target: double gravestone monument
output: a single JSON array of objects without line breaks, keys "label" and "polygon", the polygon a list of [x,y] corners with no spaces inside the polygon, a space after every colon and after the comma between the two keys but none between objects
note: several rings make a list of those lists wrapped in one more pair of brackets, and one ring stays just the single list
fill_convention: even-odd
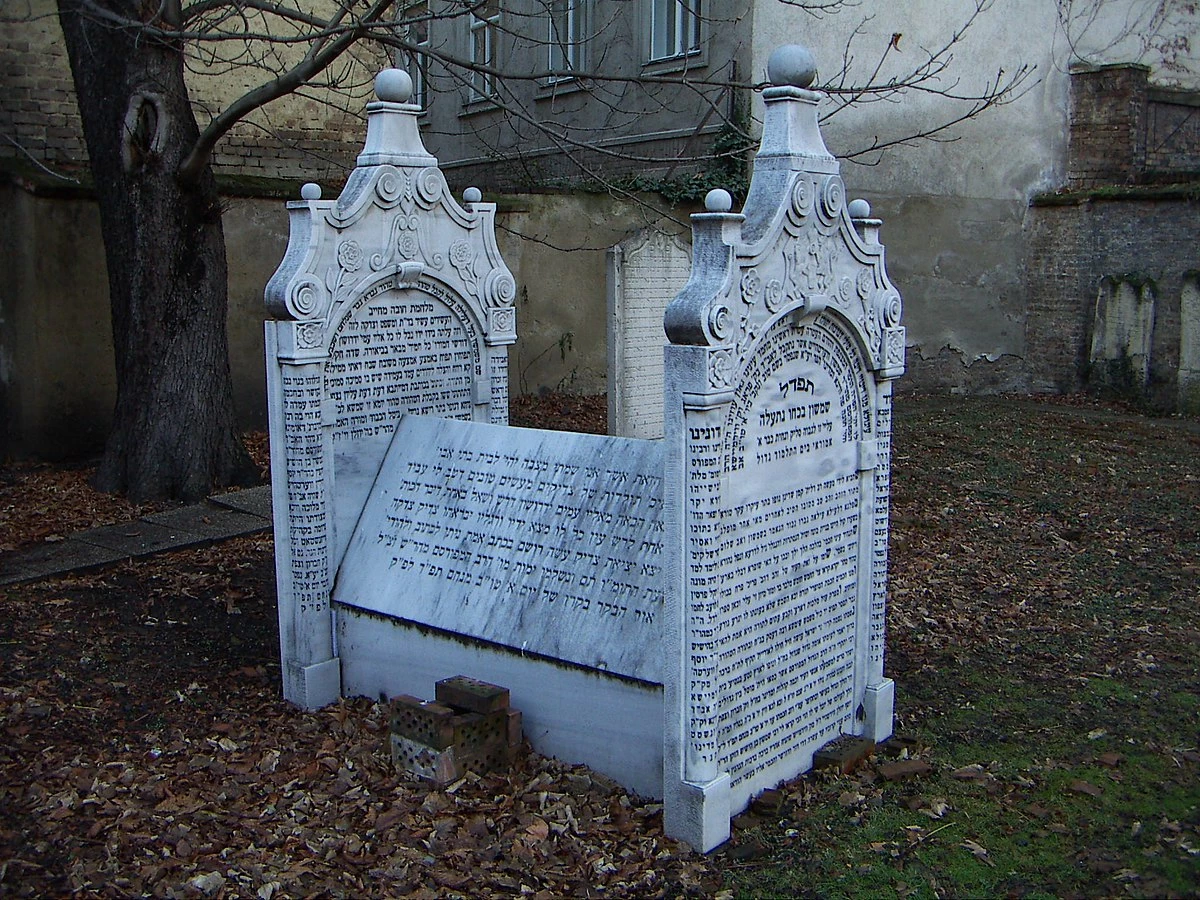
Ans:
[{"label": "double gravestone monument", "polygon": [[846,732],[881,739],[891,732],[892,683],[883,676],[891,380],[903,370],[900,297],[887,279],[876,221],[861,200],[847,205],[837,165],[818,133],[810,58],[799,48],[783,48],[772,57],[762,145],[744,214],[733,214],[725,192],[711,194],[706,213],[694,216],[691,278],[665,312],[664,439],[654,441],[504,428],[505,344],[513,339],[512,280],[495,251],[490,207],[472,197],[465,210],[454,203],[420,141],[399,73],[384,77],[369,120],[367,149],[340,200],[293,203],[293,241],[267,296],[279,320],[268,327],[282,652],[286,697],[311,708],[345,694],[429,696],[434,682],[459,673],[508,687],[536,749],[599,769],[641,793],[663,796],[667,832],[706,851],[729,836],[729,819],[759,791],[809,769],[815,749]]}]

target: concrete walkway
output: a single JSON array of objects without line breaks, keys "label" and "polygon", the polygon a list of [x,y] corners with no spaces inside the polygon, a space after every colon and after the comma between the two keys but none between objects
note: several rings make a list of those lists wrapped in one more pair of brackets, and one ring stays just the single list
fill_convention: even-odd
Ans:
[{"label": "concrete walkway", "polygon": [[94,568],[115,562],[162,552],[203,545],[233,537],[267,531],[272,528],[270,484],[260,487],[212,496],[200,503],[155,513],[134,521],[79,532],[62,540],[0,555],[0,585],[18,584],[70,572]]}]

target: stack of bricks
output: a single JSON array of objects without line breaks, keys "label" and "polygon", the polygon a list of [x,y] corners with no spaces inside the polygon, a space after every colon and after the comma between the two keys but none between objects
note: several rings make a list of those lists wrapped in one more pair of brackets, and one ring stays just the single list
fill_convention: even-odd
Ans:
[{"label": "stack of bricks", "polygon": [[424,701],[408,695],[400,695],[391,700],[390,742],[393,761],[399,768],[438,785],[445,785],[457,780],[470,771],[481,774],[510,768],[522,740],[521,712],[509,708],[509,690],[464,676],[456,676],[436,683],[435,701]]}]

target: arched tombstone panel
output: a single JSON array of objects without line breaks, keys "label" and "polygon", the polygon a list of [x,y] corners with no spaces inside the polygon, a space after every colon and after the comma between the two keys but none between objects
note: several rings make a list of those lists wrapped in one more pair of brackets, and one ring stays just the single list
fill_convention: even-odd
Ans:
[{"label": "arched tombstone panel", "polygon": [[266,288],[268,385],[281,651],[285,698],[309,709],[334,701],[341,693],[340,663],[335,655],[330,594],[341,557],[399,419],[405,411],[502,424],[508,422],[507,346],[515,341],[515,281],[499,255],[494,232],[495,204],[483,203],[478,189],[468,188],[462,206],[453,199],[435,159],[422,146],[417,125],[420,107],[408,102],[411,84],[405,73],[389,69],[376,80],[377,101],[369,104],[366,146],[337,201],[323,200],[318,186],[305,184],[301,200],[288,203],[292,229],[286,255]]},{"label": "arched tombstone panel", "polygon": [[903,372],[904,346],[900,296],[887,277],[877,221],[864,201],[847,202],[837,160],[825,148],[816,119],[821,95],[806,88],[816,75],[808,51],[792,46],[772,54],[761,144],[744,212],[733,214],[728,193],[711,191],[703,214],[693,215],[693,261],[690,280],[667,308],[664,409],[666,546],[673,569],[668,581],[665,643],[679,653],[665,668],[664,806],[667,832],[707,851],[729,837],[729,815],[745,808],[754,794],[807,770],[818,747],[843,733],[882,739],[892,732],[892,683],[883,676],[883,629],[886,582],[891,380]]},{"label": "arched tombstone panel", "polygon": [[815,748],[852,729],[863,676],[856,651],[861,596],[859,571],[871,561],[862,557],[863,536],[873,528],[873,485],[866,482],[860,469],[862,447],[873,431],[873,387],[856,342],[833,314],[825,313],[807,320],[792,315],[775,320],[752,353],[725,414],[722,454],[722,500],[717,547],[719,590],[717,622],[723,634],[718,672],[718,736],[722,769],[729,772],[734,806],[776,783],[798,761],[806,769]]}]

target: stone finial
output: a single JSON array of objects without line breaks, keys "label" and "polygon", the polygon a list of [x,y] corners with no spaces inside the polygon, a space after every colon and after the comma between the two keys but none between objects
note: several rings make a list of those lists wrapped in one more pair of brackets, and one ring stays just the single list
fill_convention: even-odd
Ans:
[{"label": "stone finial", "polygon": [[767,66],[768,79],[774,86],[791,86],[808,89],[816,82],[817,73],[816,62],[810,50],[802,45],[792,44],[779,46],[770,55]]},{"label": "stone finial", "polygon": [[849,202],[847,207],[847,211],[851,219],[868,219],[871,215],[871,208],[869,203],[865,199],[859,198]]},{"label": "stone finial", "polygon": [[707,212],[714,213],[728,213],[732,208],[732,198],[728,191],[718,188],[709,191],[706,195],[704,203]]},{"label": "stone finial", "polygon": [[463,199],[465,203],[470,204],[479,203],[482,199],[482,194],[479,188],[472,186],[466,188],[463,192]]},{"label": "stone finial", "polygon": [[375,77],[374,86],[376,95],[380,101],[400,103],[406,103],[410,100],[413,90],[413,83],[411,77],[404,70],[393,68],[383,70]]},{"label": "stone finial", "polygon": [[302,199],[308,201],[320,200],[322,195],[322,190],[319,184],[309,182],[302,185],[300,192]]}]

